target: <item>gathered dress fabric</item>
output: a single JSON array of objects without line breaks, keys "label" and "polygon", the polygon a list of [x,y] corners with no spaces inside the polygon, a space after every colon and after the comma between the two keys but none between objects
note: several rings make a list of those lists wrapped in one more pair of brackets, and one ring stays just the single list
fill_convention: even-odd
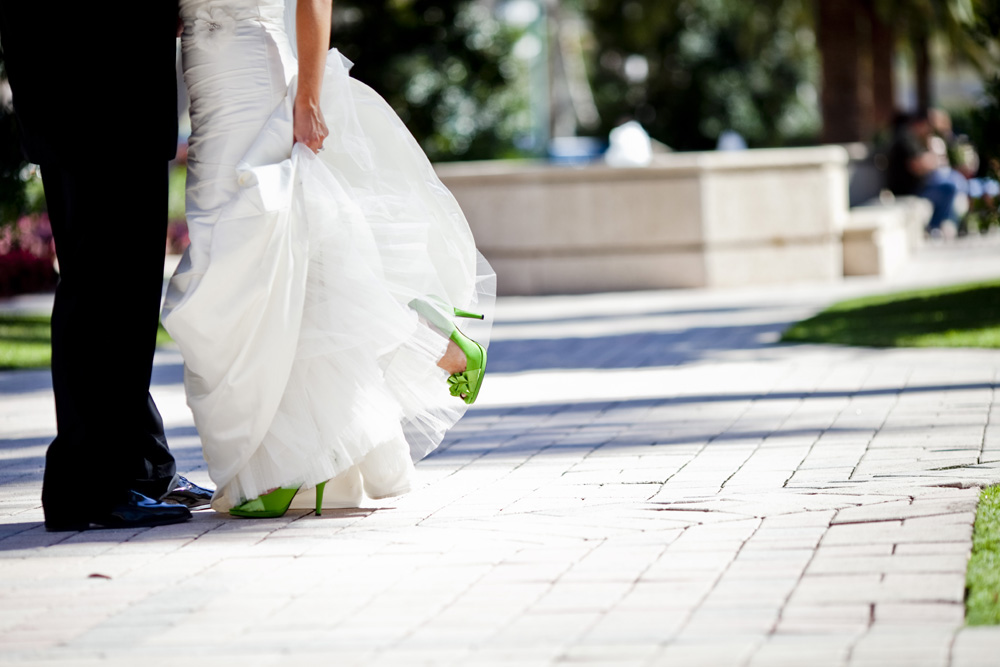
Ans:
[{"label": "gathered dress fabric", "polygon": [[350,63],[335,50],[329,52],[322,88],[322,108],[330,133],[320,154],[293,142],[292,113],[297,65],[288,29],[289,8],[273,0],[181,0],[183,73],[189,94],[192,130],[188,150],[187,219],[191,243],[168,287],[162,321],[184,355],[185,387],[216,492],[212,507],[221,512],[280,486],[309,489],[329,479],[327,496],[344,507],[360,502],[362,490],[374,499],[409,491],[414,462],[434,449],[468,406],[448,392],[447,373],[435,365],[446,349],[456,307],[486,314],[486,320],[461,325],[466,333],[486,347],[495,296],[495,276],[476,248],[464,215],[403,123],[378,94],[349,76]]}]

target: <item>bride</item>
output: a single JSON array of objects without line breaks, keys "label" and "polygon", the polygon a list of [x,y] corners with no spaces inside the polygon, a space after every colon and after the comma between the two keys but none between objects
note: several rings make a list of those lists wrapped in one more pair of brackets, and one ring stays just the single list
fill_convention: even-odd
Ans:
[{"label": "bride", "polygon": [[475,318],[462,325],[478,343],[454,326],[455,317],[476,318],[492,311],[495,277],[478,252],[462,212],[398,117],[375,92],[348,76],[349,63],[335,50],[328,52],[331,0],[303,0],[287,8],[281,0],[181,0],[183,69],[189,93],[192,128],[188,156],[187,215],[191,243],[169,285],[162,321],[181,349],[185,363],[185,387],[211,476],[218,486],[212,508],[243,517],[281,516],[290,506],[317,506],[356,507],[364,497],[385,498],[408,492],[414,461],[430,452],[478,394],[485,366],[489,327]]}]

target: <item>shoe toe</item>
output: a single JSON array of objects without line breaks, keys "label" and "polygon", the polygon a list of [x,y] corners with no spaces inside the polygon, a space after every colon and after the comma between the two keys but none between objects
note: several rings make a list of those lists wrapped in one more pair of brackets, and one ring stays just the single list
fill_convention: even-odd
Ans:
[{"label": "shoe toe", "polygon": [[136,491],[130,491],[127,501],[114,506],[107,514],[98,517],[92,518],[91,522],[110,528],[149,527],[177,523],[191,519],[191,514],[188,508],[180,505],[163,503],[147,497]]},{"label": "shoe toe", "polygon": [[202,487],[191,482],[182,476],[179,476],[177,485],[161,498],[161,502],[184,506],[189,509],[197,509],[207,507],[211,504],[211,501],[214,494],[212,490]]}]

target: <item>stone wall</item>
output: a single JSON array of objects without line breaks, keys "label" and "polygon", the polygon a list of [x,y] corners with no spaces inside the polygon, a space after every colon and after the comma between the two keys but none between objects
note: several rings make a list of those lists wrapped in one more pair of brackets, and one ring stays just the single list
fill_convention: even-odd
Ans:
[{"label": "stone wall", "polygon": [[709,287],[796,281],[834,281],[842,276],[841,235],[847,215],[847,153],[838,146],[810,148],[756,150],[728,153],[679,153],[657,156],[653,164],[643,168],[611,168],[599,164],[576,168],[529,162],[493,162],[440,164],[437,172],[462,205],[481,250],[497,270],[499,290],[505,294],[538,294],[688,287]]}]

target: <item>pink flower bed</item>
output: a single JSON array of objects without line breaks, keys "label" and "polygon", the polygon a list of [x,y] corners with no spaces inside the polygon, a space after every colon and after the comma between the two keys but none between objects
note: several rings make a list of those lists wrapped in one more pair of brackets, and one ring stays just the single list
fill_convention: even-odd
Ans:
[{"label": "pink flower bed", "polygon": [[56,286],[57,274],[54,265],[55,252],[51,229],[47,215],[43,213],[39,215],[24,216],[14,225],[10,225],[0,228],[0,296],[10,296],[23,293],[51,290]]}]

